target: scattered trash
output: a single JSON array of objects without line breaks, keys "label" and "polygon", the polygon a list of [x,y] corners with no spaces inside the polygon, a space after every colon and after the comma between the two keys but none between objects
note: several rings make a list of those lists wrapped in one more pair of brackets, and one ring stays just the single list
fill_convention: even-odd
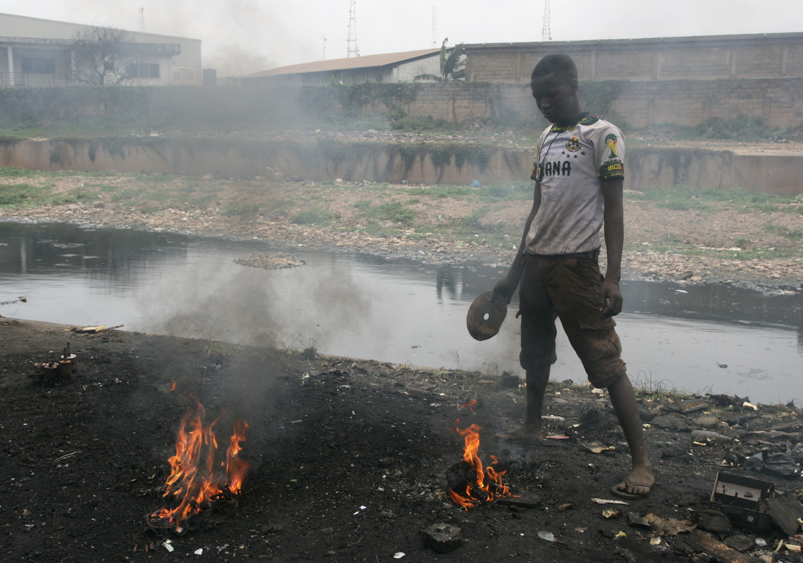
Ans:
[{"label": "scattered trash", "polygon": [[719,425],[719,418],[715,416],[702,416],[695,419],[694,422],[695,425],[702,428],[713,428]]},{"label": "scattered trash", "polygon": [[616,500],[612,500],[597,498],[591,498],[591,501],[597,504],[604,505],[612,504],[615,505],[629,505],[629,503],[625,501]]},{"label": "scattered trash", "polygon": [[587,443],[581,443],[582,446],[592,453],[597,454],[607,451],[611,451],[615,450],[615,446],[607,446],[597,441]]},{"label": "scattered trash", "polygon": [[800,526],[799,522],[803,514],[803,506],[795,497],[781,496],[777,496],[772,498],[767,499],[768,513],[773,520],[788,536],[792,536],[796,534]]},{"label": "scattered trash", "polygon": [[168,552],[173,552],[175,548],[172,546],[171,541],[172,540],[165,540],[162,545],[166,548]]},{"label": "scattered trash", "polygon": [[661,544],[661,538],[657,537],[654,537],[650,539],[650,544],[654,546],[657,546]]},{"label": "scattered trash", "polygon": [[747,459],[744,465],[746,469],[782,478],[789,479],[795,478],[800,476],[800,467],[788,454],[782,453],[769,453],[766,449]]},{"label": "scattered trash", "polygon": [[754,410],[755,411],[759,410],[759,406],[751,403],[747,401],[746,401],[741,405],[745,408],[750,408]]},{"label": "scattered trash", "polygon": [[547,438],[545,439],[561,440],[565,440],[570,439],[570,437],[566,435],[550,435],[545,437]]},{"label": "scattered trash", "polygon": [[561,422],[565,422],[565,418],[560,416],[550,415],[542,415],[542,420],[547,421]]},{"label": "scattered trash", "polygon": [[747,551],[755,547],[755,543],[752,538],[746,536],[740,535],[733,535],[724,539],[723,542],[726,545],[741,552]]},{"label": "scattered trash", "polygon": [[474,179],[469,186],[470,187],[474,188],[478,188],[482,187],[481,183],[478,180]]},{"label": "scattered trash", "polygon": [[636,512],[628,512],[627,515],[628,523],[630,527],[649,530],[653,527]]},{"label": "scattered trash", "polygon": [[674,405],[670,406],[670,409],[676,412],[682,413],[684,414],[701,410],[708,408],[708,404],[707,401],[700,399],[690,399],[678,403]]},{"label": "scattered trash", "polygon": [[760,538],[756,538],[755,541],[755,545],[758,547],[766,547],[767,545],[767,543],[764,539]]},{"label": "scattered trash", "polygon": [[538,531],[537,536],[542,539],[550,542],[554,542],[555,540],[554,534],[550,532],[544,531]]},{"label": "scattered trash", "polygon": [[405,557],[406,554],[403,552],[396,552],[393,557],[395,558],[393,559],[400,559],[404,557]]},{"label": "scattered trash", "polygon": [[611,508],[605,508],[607,509],[603,509],[602,514],[606,519],[609,519],[617,517],[621,515],[623,510]]},{"label": "scattered trash", "polygon": [[439,553],[446,553],[454,550],[462,545],[464,540],[461,528],[445,523],[438,523],[433,525],[423,531],[424,540],[424,544]]},{"label": "scattered trash", "polygon": [[708,534],[699,530],[695,530],[690,537],[685,539],[686,543],[697,551],[707,554],[711,559],[736,563],[745,563],[757,561],[754,557],[745,555],[729,547]]},{"label": "scattered trash", "polygon": [[200,548],[194,551],[195,556],[196,555],[202,555],[203,553],[203,548]]},{"label": "scattered trash", "polygon": [[704,430],[693,430],[691,433],[691,440],[694,442],[713,441],[728,442],[732,442],[734,438],[720,434],[716,432]]},{"label": "scattered trash", "polygon": [[692,518],[696,520],[699,528],[704,530],[721,534],[726,534],[730,532],[731,528],[730,522],[725,514],[717,510],[702,510],[691,512]]},{"label": "scattered trash", "polygon": [[680,533],[690,532],[696,528],[696,524],[688,520],[679,520],[671,518],[667,519],[663,519],[651,513],[644,517],[644,521],[650,524],[656,531],[659,535],[663,536],[667,535],[671,536],[675,536]]},{"label": "scattered trash", "polygon": [[564,503],[558,507],[559,512],[563,512],[574,507],[574,503]]},{"label": "scattered trash", "polygon": [[621,531],[619,531],[614,537],[614,539],[620,538],[627,537],[627,535],[625,532]]},{"label": "scattered trash", "polygon": [[768,514],[768,506],[766,500],[774,496],[775,484],[757,479],[718,472],[710,500],[718,504],[721,511],[726,514],[730,523],[735,526],[740,526],[755,529],[770,530],[772,522]]}]

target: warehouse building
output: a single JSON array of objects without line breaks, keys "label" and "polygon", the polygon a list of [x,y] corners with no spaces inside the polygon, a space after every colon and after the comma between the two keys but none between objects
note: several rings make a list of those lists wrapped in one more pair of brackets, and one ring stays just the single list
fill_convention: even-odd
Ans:
[{"label": "warehouse building", "polygon": [[415,51],[364,56],[311,62],[281,67],[241,77],[240,82],[245,85],[260,84],[290,86],[312,86],[329,84],[333,81],[342,84],[358,84],[367,80],[379,82],[413,82],[415,77],[424,74],[440,75],[440,49],[431,49]]},{"label": "warehouse building", "polygon": [[[25,86],[38,87],[71,85],[81,83],[76,71],[75,36],[93,26],[0,13],[0,86]],[[126,52],[131,56],[127,66],[126,84],[159,86],[176,85],[199,85],[203,83],[203,75],[201,57],[201,40],[139,32],[127,32]]]}]

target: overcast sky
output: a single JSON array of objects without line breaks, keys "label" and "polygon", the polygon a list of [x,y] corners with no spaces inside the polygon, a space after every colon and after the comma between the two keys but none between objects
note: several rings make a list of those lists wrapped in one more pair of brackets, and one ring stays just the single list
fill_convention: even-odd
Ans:
[{"label": "overcast sky", "polygon": [[[110,25],[136,31],[139,25],[139,7],[145,8],[145,31],[203,39],[204,66],[218,68],[220,75],[251,73],[277,66],[322,59],[323,37],[326,36],[326,59],[346,57],[350,0],[27,0],[0,0],[0,12],[97,25]],[[803,0],[670,0],[551,0],[551,28],[553,40],[569,40],[792,32],[803,32]],[[361,55],[424,49],[432,45],[432,7],[437,6],[437,35],[439,42],[448,36],[450,44],[541,41],[545,1],[483,0],[358,0],[356,6],[358,48]]]}]

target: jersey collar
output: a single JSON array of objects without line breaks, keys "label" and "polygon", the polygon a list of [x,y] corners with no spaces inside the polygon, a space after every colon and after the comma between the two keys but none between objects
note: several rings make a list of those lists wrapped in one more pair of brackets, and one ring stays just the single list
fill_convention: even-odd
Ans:
[{"label": "jersey collar", "polygon": [[563,126],[553,125],[550,130],[552,132],[558,132],[571,131],[578,125],[590,125],[598,121],[600,119],[588,112],[582,112],[574,119],[575,123],[573,125]]}]

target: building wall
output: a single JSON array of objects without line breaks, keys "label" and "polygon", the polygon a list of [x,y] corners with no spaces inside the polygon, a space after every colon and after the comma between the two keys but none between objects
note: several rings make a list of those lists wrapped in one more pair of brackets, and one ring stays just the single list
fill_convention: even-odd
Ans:
[{"label": "building wall", "polygon": [[[728,120],[741,115],[751,118],[761,118],[768,127],[786,129],[803,124],[803,77],[794,79],[682,80],[653,82],[639,81],[623,83],[618,96],[613,101],[607,115],[599,116],[625,122],[635,128],[664,124],[695,126],[709,118],[716,117]],[[452,83],[421,84],[415,101],[404,108],[412,116],[427,116],[460,122],[469,119],[490,119],[509,118],[530,121],[538,114],[529,86],[510,84],[483,84],[456,82]]]},{"label": "building wall", "polygon": [[467,80],[471,82],[493,82],[527,84],[534,65],[545,55],[551,53],[567,53],[576,61],[580,80],[623,79],[634,81],[701,80],[736,78],[803,78],[803,33],[743,35],[676,38],[529,43],[496,45],[466,45],[467,61]]},{"label": "building wall", "polygon": [[435,55],[422,59],[401,64],[394,68],[392,72],[389,80],[393,82],[407,82],[411,83],[415,81],[415,77],[423,74],[440,75],[440,56],[438,52]]},{"label": "building wall", "polygon": [[[69,41],[79,32],[91,26],[85,25],[6,14],[0,14],[0,45],[11,45],[15,61],[15,72],[20,73],[22,68],[17,68],[24,51],[37,49],[41,53],[46,50],[59,51],[57,73],[70,73],[69,63],[64,69],[64,61],[69,61],[69,45],[64,42]],[[168,57],[156,57],[148,62],[160,64],[160,75],[158,79],[137,79],[132,82],[141,85],[202,84],[201,40],[188,38],[129,31],[132,40],[137,43],[172,44],[180,45],[182,53]],[[0,65],[0,72],[8,72],[8,63],[4,60]],[[46,44],[49,39],[53,44]]]}]

